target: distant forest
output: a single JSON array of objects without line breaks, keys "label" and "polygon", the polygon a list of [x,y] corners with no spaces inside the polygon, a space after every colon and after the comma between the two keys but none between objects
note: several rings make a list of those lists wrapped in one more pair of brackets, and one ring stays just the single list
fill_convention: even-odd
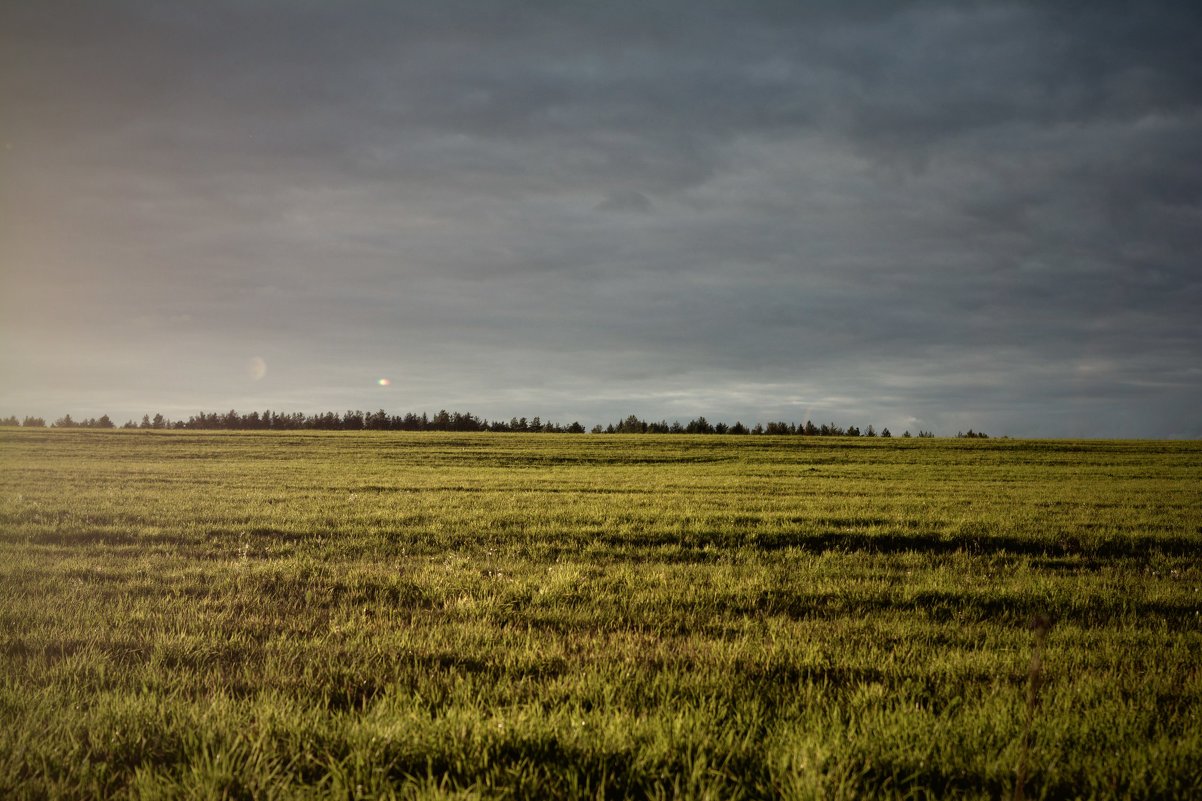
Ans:
[{"label": "distant forest", "polygon": [[[631,434],[706,434],[865,437],[894,437],[888,427],[877,431],[871,423],[862,431],[856,426],[843,427],[832,423],[816,425],[810,420],[802,424],[779,421],[747,427],[741,421],[730,425],[722,422],[710,423],[703,415],[686,423],[650,422],[631,415],[620,421],[587,429],[579,422],[564,424],[542,420],[539,416],[490,421],[468,413],[441,411],[433,415],[411,413],[391,415],[381,409],[375,412],[351,411],[306,415],[302,413],[254,412],[199,413],[184,420],[171,420],[160,414],[144,415],[140,422],[128,421],[119,427],[126,429],[221,430],[284,430],[489,432]],[[48,424],[53,428],[113,429],[118,427],[107,415],[76,421],[69,414]],[[0,418],[0,426],[47,427],[43,417]],[[971,430],[955,435],[961,438],[987,438],[987,434]],[[920,430],[915,436],[924,438],[935,437],[931,431]],[[906,431],[899,436],[907,438],[915,435]]]}]

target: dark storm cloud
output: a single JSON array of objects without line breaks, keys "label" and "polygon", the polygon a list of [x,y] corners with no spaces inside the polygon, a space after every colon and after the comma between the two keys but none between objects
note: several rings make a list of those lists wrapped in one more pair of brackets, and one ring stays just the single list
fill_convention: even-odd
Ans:
[{"label": "dark storm cloud", "polygon": [[[8,403],[35,406],[94,396],[132,410],[148,405],[437,405],[455,402],[488,415],[530,412],[595,419],[625,414],[833,419],[898,427],[979,427],[1018,434],[1199,434],[1202,207],[1200,13],[1180,4],[901,3],[48,3],[9,3],[0,14],[4,186],[0,191],[6,296]],[[268,360],[268,377],[250,387],[232,365],[256,354]],[[398,379],[389,398],[360,389],[386,373]]]}]

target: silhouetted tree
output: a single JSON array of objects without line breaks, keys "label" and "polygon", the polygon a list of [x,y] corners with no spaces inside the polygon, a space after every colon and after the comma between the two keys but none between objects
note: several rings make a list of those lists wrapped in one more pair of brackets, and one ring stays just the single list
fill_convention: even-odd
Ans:
[{"label": "silhouetted tree", "polygon": [[635,415],[631,414],[615,426],[615,433],[630,434],[646,433],[647,429],[647,424]]}]

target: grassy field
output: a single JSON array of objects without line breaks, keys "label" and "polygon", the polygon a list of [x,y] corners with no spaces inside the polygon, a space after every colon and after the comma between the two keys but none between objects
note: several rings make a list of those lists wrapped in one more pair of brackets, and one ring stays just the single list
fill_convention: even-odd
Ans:
[{"label": "grassy field", "polygon": [[[196,797],[833,798],[1012,797],[1021,763],[1026,797],[1197,798],[1202,790],[1202,443],[403,434],[8,431],[0,442],[0,798]],[[1038,617],[1051,622],[1033,675]]]}]

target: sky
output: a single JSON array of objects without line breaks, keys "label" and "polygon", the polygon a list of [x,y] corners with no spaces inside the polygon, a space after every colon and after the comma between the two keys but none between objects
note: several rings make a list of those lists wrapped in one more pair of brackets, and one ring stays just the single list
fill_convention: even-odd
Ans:
[{"label": "sky", "polygon": [[1176,2],[582,2],[215,0],[173,2],[10,0],[0,5],[0,414],[183,418],[200,411],[461,410],[492,419],[529,416],[591,425],[625,418],[821,422],[948,434],[969,428],[1018,437],[1202,437],[1202,5]]}]

